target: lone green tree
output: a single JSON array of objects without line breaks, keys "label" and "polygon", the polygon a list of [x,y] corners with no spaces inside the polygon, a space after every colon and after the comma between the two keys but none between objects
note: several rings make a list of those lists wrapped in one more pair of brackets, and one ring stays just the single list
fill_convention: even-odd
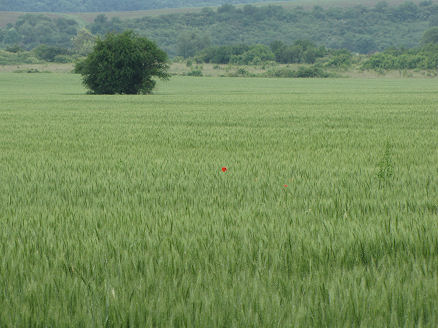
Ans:
[{"label": "lone green tree", "polygon": [[75,70],[83,76],[83,84],[95,94],[147,94],[152,92],[156,82],[151,78],[156,77],[163,79],[169,79],[167,59],[167,54],[157,47],[155,43],[143,37],[139,37],[133,31],[127,31],[120,34],[116,34],[110,33],[103,39],[98,38],[92,52],[82,61],[76,64]]}]

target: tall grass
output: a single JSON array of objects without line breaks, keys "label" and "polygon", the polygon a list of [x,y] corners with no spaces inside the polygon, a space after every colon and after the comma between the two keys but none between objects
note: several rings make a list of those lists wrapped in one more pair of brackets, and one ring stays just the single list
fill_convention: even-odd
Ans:
[{"label": "tall grass", "polygon": [[175,78],[159,85],[154,96],[88,96],[82,88],[78,76],[67,74],[0,74],[0,326],[129,326],[186,327],[437,326],[438,270],[438,151],[437,80],[314,80],[211,78]]}]

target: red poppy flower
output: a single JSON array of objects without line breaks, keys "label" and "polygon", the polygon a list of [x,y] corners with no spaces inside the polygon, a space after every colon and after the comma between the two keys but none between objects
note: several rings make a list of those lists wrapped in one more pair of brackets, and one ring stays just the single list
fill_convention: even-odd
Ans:
[{"label": "red poppy flower", "polygon": [[226,172],[227,170],[227,168],[226,167],[222,167],[222,172]]},{"label": "red poppy flower", "polygon": [[282,185],[286,188],[289,186],[286,184]]}]

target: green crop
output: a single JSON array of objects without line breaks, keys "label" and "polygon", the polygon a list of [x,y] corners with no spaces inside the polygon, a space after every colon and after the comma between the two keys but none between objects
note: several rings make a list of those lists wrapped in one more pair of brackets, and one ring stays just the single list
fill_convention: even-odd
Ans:
[{"label": "green crop", "polygon": [[437,326],[438,272],[438,79],[402,80],[314,79],[176,78],[159,84],[154,96],[87,96],[78,76],[70,74],[3,74],[0,78],[0,327],[103,327],[307,327],[360,326],[364,327]]}]

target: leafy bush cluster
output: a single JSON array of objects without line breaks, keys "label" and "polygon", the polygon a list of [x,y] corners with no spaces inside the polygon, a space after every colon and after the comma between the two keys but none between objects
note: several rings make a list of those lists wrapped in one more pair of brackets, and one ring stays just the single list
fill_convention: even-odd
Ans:
[{"label": "leafy bush cluster", "polygon": [[74,20],[61,17],[53,18],[46,15],[38,14],[26,14],[20,17],[19,17],[15,24],[9,24],[4,29],[0,29],[0,44],[3,44],[4,46],[19,45],[23,48],[29,50],[34,48],[42,44],[66,48],[71,47],[71,38],[75,36],[79,27],[78,23]]},{"label": "leafy bush cluster", "polygon": [[50,62],[55,62],[62,63],[71,62],[71,58],[67,55],[69,55],[69,51],[67,49],[59,47],[53,46],[49,46],[42,44],[33,50],[33,51],[37,57],[38,58],[45,61]]},{"label": "leafy bush cluster", "polygon": [[325,64],[326,67],[331,67],[340,69],[343,68],[347,68],[351,66],[353,62],[353,54],[349,51],[345,49],[333,50],[333,49],[328,51],[329,55]]},{"label": "leafy bush cluster", "polygon": [[33,52],[23,51],[12,52],[8,51],[0,50],[0,65],[8,65],[29,64],[37,64],[43,61],[37,58]]},{"label": "leafy bush cluster", "polygon": [[247,51],[239,55],[235,55],[230,58],[230,63],[234,64],[247,65],[251,64],[252,65],[258,65],[268,61],[274,61],[275,57],[271,50],[268,46],[262,45],[256,45],[249,47],[248,51]]},{"label": "leafy bush cluster", "polygon": [[267,71],[263,76],[269,77],[292,78],[323,78],[334,77],[334,75],[327,72],[320,66],[316,65],[312,65],[310,66],[303,66],[298,68],[298,70],[294,70],[290,68],[286,67],[273,68],[273,69]]},{"label": "leafy bush cluster", "polygon": [[145,94],[150,93],[155,85],[154,76],[164,79],[168,78],[167,69],[167,54],[157,47],[155,43],[145,38],[140,37],[136,35],[130,30],[120,34],[108,34],[105,39],[98,39],[93,51],[88,55],[86,59],[78,63],[75,68],[75,71],[83,75],[83,82],[86,87],[90,89],[92,93],[101,94],[136,94],[141,93]]},{"label": "leafy bush cluster", "polygon": [[190,76],[200,77],[203,76],[202,70],[198,69],[194,69],[192,70],[185,75]]},{"label": "leafy bush cluster", "polygon": [[275,56],[276,61],[280,63],[307,63],[311,64],[315,63],[316,59],[323,57],[327,55],[327,51],[324,46],[318,47],[310,41],[306,40],[297,40],[291,45],[287,45],[281,41],[275,41],[271,44],[271,48]]},{"label": "leafy bush cluster", "polygon": [[429,44],[420,48],[406,49],[390,48],[380,53],[376,53],[366,60],[362,65],[362,69],[370,69],[378,71],[391,70],[423,69],[430,70],[434,70],[438,69],[438,43],[436,44]]},{"label": "leafy bush cluster", "polygon": [[298,40],[289,46],[281,41],[275,41],[271,43],[269,47],[265,45],[248,45],[244,44],[223,46],[210,47],[202,51],[196,56],[196,60],[200,62],[220,64],[256,65],[271,61],[285,64],[292,63],[304,63],[311,64],[315,63],[318,58],[322,58],[330,53],[324,46],[319,47],[307,40]]},{"label": "leafy bush cluster", "polygon": [[269,61],[275,61],[275,56],[269,47],[265,45],[253,45],[251,46],[243,44],[238,45],[231,45],[227,46],[211,47],[204,50],[198,55],[196,56],[196,60],[199,62],[222,64],[256,65]]}]

